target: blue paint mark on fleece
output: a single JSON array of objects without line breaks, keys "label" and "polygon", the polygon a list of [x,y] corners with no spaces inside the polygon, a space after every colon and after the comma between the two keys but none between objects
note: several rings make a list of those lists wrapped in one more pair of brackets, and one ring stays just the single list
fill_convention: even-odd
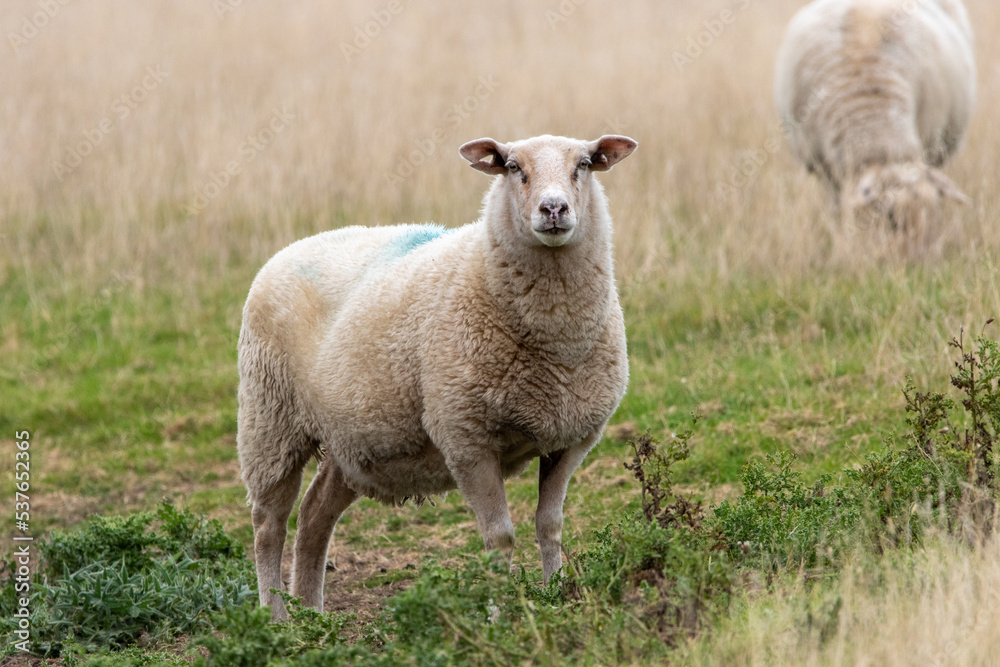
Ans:
[{"label": "blue paint mark on fleece", "polygon": [[392,241],[387,249],[389,254],[394,258],[401,257],[421,246],[451,231],[439,225],[433,224],[426,224],[413,227]]},{"label": "blue paint mark on fleece", "polygon": [[310,262],[308,263],[303,263],[298,265],[297,270],[298,275],[311,281],[316,282],[320,281],[321,275],[319,269],[314,263]]}]

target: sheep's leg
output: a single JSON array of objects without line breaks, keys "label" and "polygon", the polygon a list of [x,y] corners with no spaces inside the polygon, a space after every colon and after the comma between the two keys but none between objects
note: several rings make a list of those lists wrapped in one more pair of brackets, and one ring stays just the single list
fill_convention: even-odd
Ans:
[{"label": "sheep's leg", "polygon": [[546,584],[550,578],[561,566],[561,537],[563,521],[563,506],[570,477],[583,460],[600,435],[578,446],[540,457],[539,478],[539,494],[535,520],[537,537],[542,560],[543,580]]},{"label": "sheep's leg", "polygon": [[294,551],[292,586],[293,594],[301,598],[305,605],[323,611],[323,589],[326,559],[335,524],[341,515],[357,498],[357,493],[346,485],[342,473],[333,461],[328,458],[322,461],[316,476],[308,488],[300,508]]},{"label": "sheep's leg", "polygon": [[501,469],[498,458],[489,455],[467,466],[457,466],[451,470],[460,491],[474,511],[486,550],[498,550],[505,556],[509,568],[512,559],[514,540],[514,529],[507,504]]},{"label": "sheep's leg", "polygon": [[300,468],[275,484],[253,502],[252,519],[254,530],[254,548],[258,579],[259,598],[261,606],[271,606],[273,620],[282,620],[288,617],[282,599],[276,594],[271,594],[270,589],[282,590],[281,566],[282,554],[287,528],[287,522],[298,494],[302,478],[302,469]]}]

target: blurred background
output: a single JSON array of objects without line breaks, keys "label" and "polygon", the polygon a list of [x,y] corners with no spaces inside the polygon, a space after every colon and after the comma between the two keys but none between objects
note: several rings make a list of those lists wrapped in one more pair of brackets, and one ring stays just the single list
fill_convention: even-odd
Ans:
[{"label": "blurred background", "polygon": [[[599,2],[412,3],[402,0],[295,4],[242,0],[69,3],[3,2],[0,15],[7,42],[0,51],[4,93],[0,114],[0,199],[3,209],[3,279],[29,274],[43,299],[52,278],[70,287],[97,286],[116,273],[139,287],[209,282],[233,264],[254,267],[295,237],[346,224],[435,221],[454,226],[474,220],[486,182],[456,155],[459,144],[485,135],[506,141],[547,133],[592,139],[606,132],[630,135],[641,144],[635,158],[604,178],[617,224],[618,256],[622,283],[744,271],[779,271],[798,278],[845,257],[830,257],[830,228],[819,188],[790,157],[772,102],[773,59],[785,25],[802,1],[770,0],[634,2],[623,5]],[[995,110],[1000,92],[1000,48],[988,36],[1000,30],[1000,8],[987,0],[968,2],[978,36],[979,101],[965,148],[947,171],[976,202],[947,240],[952,251],[997,246],[989,211],[997,211],[999,194],[992,187],[1000,138]],[[865,264],[864,248],[847,262]]]},{"label": "blurred background", "polygon": [[[489,181],[458,156],[458,145],[485,135],[507,142],[548,132],[590,140],[608,132],[638,140],[637,153],[602,178],[615,222],[617,272],[629,333],[633,383],[616,421],[662,431],[692,408],[710,415],[708,446],[697,450],[689,479],[710,486],[734,483],[747,456],[789,445],[832,470],[879,440],[878,425],[898,423],[902,377],[943,378],[952,367],[946,343],[963,325],[976,327],[998,311],[1000,119],[1000,6],[992,0],[967,1],[978,37],[979,98],[964,148],[945,170],[975,202],[949,211],[932,253],[900,257],[880,235],[846,234],[829,216],[820,187],[790,155],[772,100],[774,57],[783,32],[801,0],[508,1],[501,3],[373,1],[292,4],[246,0],[152,0],[136,3],[13,1],[0,3],[2,100],[0,104],[0,349],[1,428],[41,430],[39,480],[52,522],[64,522],[101,505],[146,504],[160,492],[179,492],[248,523],[235,458],[235,347],[243,301],[256,270],[276,251],[297,238],[338,226],[433,221],[454,227],[475,220]],[[618,475],[614,450],[607,478]]]}]

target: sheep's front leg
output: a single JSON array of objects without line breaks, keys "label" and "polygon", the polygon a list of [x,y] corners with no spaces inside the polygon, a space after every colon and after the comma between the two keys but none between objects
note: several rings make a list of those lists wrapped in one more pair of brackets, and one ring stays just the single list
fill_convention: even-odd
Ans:
[{"label": "sheep's front leg", "polygon": [[514,540],[514,529],[507,504],[502,474],[499,459],[494,455],[488,454],[481,459],[452,467],[452,473],[460,491],[472,508],[476,516],[478,525],[487,550],[499,550],[506,557],[508,568],[512,559]]},{"label": "sheep's front leg", "polygon": [[538,503],[535,520],[537,537],[542,560],[543,580],[546,584],[552,575],[561,568],[561,537],[563,521],[563,506],[570,477],[599,438],[600,433],[578,446],[540,457]]},{"label": "sheep's front leg", "polygon": [[302,598],[304,604],[323,612],[323,590],[326,560],[330,541],[336,523],[340,516],[357,499],[357,493],[346,485],[342,472],[330,458],[325,458],[320,464],[317,474],[310,485],[301,504],[294,547],[292,589],[294,595]]}]

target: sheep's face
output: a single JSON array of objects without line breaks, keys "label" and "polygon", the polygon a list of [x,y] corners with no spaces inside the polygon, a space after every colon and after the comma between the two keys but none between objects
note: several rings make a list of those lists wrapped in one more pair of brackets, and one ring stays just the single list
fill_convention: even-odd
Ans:
[{"label": "sheep's face", "polygon": [[518,234],[532,243],[553,247],[563,246],[579,239],[581,220],[588,210],[592,185],[591,172],[608,170],[635,150],[637,143],[628,137],[607,135],[589,142],[547,135],[504,145],[488,138],[469,142],[460,148],[461,155],[470,161],[472,167],[485,173],[503,177],[501,187]]},{"label": "sheep's face", "polygon": [[887,219],[893,229],[906,230],[918,229],[940,219],[943,200],[950,199],[969,204],[969,198],[942,172],[925,164],[912,162],[908,163],[872,166],[863,172],[848,202],[856,219],[863,221]]}]

